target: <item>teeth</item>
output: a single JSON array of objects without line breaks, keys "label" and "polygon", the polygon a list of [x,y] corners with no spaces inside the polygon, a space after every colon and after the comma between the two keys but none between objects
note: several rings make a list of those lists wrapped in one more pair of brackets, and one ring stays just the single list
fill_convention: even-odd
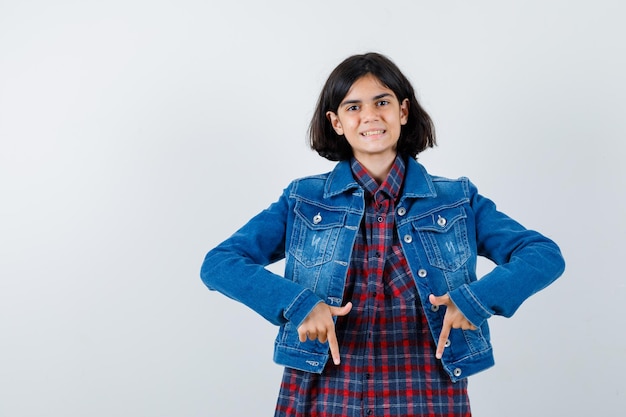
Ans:
[{"label": "teeth", "polygon": [[384,133],[384,130],[378,130],[374,131],[368,131],[363,133],[364,136],[368,136],[382,134]]}]

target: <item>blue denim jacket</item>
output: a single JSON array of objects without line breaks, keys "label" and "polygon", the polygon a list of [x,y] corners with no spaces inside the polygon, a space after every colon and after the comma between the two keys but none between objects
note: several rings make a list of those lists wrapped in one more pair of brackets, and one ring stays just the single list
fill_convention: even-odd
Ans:
[{"label": "blue denim jacket", "polygon": [[[434,339],[438,340],[446,308],[430,305],[428,294],[442,295],[448,293],[456,305],[477,330],[452,329],[442,360],[443,366],[454,382],[490,367],[494,363],[487,319],[493,315],[511,316],[525,299],[553,282],[564,271],[564,261],[556,244],[539,233],[529,230],[496,209],[493,202],[477,193],[476,187],[466,178],[454,180],[431,176],[417,161],[409,158],[402,194],[396,206],[396,228]],[[324,302],[333,306],[343,305],[344,285],[353,246],[364,212],[364,192],[353,178],[349,162],[343,160],[331,173],[294,180],[284,191],[279,200],[253,218],[229,238],[207,254],[201,269],[201,278],[208,287],[247,305],[280,328],[275,343],[274,361],[282,365],[320,374],[329,358],[328,344],[316,341],[299,342],[297,328],[317,303]],[[497,266],[478,281],[476,274],[477,255],[491,259]],[[264,267],[283,258],[286,260],[284,278],[273,273]]]}]

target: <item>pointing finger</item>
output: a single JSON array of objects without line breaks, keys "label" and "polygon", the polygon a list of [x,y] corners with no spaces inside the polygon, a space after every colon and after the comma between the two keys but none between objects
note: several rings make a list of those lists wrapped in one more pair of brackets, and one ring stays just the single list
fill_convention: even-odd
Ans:
[{"label": "pointing finger", "polygon": [[[329,345],[331,356],[335,365],[340,365],[340,355],[338,343],[335,332],[334,327],[327,332],[327,338]],[[331,314],[334,316],[345,316],[351,311],[352,307],[352,303],[348,302],[345,306],[341,307],[331,307]]]},{"label": "pointing finger", "polygon": [[438,342],[436,353],[436,357],[437,359],[441,359],[442,358],[446,343],[448,339],[451,328],[450,324],[444,320],[443,326],[440,335]]},{"label": "pointing finger", "polygon": [[340,356],[338,343],[335,332],[333,327],[333,329],[330,329],[327,335],[327,339],[328,341],[331,354],[331,356],[335,365],[339,365],[340,363]]}]

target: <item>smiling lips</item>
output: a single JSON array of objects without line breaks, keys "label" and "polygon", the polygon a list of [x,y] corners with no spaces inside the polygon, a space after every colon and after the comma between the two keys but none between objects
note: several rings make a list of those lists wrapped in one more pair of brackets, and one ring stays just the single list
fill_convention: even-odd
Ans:
[{"label": "smiling lips", "polygon": [[369,136],[380,135],[386,132],[384,131],[386,130],[370,130],[372,131],[367,131],[360,134],[363,136]]}]

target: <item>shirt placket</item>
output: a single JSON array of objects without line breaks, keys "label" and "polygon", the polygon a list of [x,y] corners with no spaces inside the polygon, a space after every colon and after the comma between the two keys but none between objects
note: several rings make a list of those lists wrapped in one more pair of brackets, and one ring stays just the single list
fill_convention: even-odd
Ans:
[{"label": "shirt placket", "polygon": [[379,192],[375,195],[375,199],[368,208],[367,225],[368,231],[367,236],[368,268],[368,307],[369,312],[368,333],[365,356],[367,362],[366,371],[364,375],[364,384],[367,388],[367,399],[364,409],[365,416],[375,416],[375,410],[381,406],[384,399],[378,398],[373,394],[380,391],[378,385],[383,383],[382,376],[380,372],[381,364],[376,363],[375,347],[379,340],[379,333],[376,328],[377,319],[377,315],[384,311],[384,287],[383,276],[387,244],[390,240],[389,234],[393,227],[388,223],[390,200],[385,194]]}]

